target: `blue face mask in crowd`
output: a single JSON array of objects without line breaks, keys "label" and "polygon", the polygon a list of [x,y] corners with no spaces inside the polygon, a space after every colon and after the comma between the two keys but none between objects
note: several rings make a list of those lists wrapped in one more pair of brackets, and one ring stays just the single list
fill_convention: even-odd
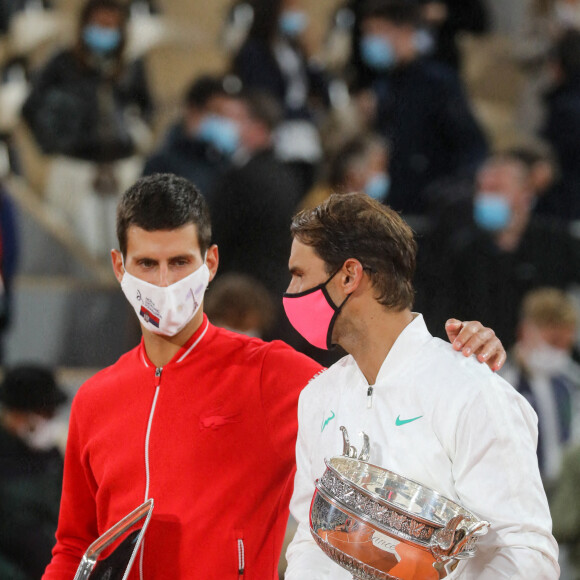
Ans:
[{"label": "blue face mask in crowd", "polygon": [[493,193],[481,193],[476,196],[474,203],[474,219],[477,225],[488,231],[495,232],[502,230],[511,222],[512,211],[508,202],[501,194]]},{"label": "blue face mask in crowd", "polygon": [[87,25],[83,31],[83,41],[89,49],[96,54],[103,55],[114,52],[120,45],[121,41],[121,33],[119,29],[109,28],[96,25]]},{"label": "blue face mask in crowd", "polygon": [[280,14],[279,21],[279,29],[281,33],[291,38],[299,36],[306,28],[308,24],[308,17],[305,12],[298,10],[285,10]]},{"label": "blue face mask in crowd", "polygon": [[426,29],[419,29],[414,33],[413,40],[414,45],[417,51],[421,55],[430,55],[434,51],[436,43],[433,34],[430,30]]},{"label": "blue face mask in crowd", "polygon": [[224,155],[231,156],[238,148],[240,141],[240,134],[238,126],[235,122],[230,119],[217,115],[209,115],[203,119],[198,128],[195,137],[212,145],[216,149]]},{"label": "blue face mask in crowd", "polygon": [[360,49],[362,61],[371,68],[377,70],[387,70],[393,67],[397,58],[392,44],[388,39],[381,35],[371,34],[367,34],[362,37],[360,43]]},{"label": "blue face mask in crowd", "polygon": [[383,201],[387,198],[390,188],[391,183],[390,176],[384,173],[377,173],[368,179],[364,187],[365,193],[371,197],[379,201]]}]

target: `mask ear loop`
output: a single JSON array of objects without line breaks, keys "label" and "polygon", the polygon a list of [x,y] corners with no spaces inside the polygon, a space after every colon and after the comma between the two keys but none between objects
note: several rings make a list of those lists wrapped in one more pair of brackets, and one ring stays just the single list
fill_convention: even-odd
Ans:
[{"label": "mask ear loop", "polygon": [[328,303],[334,307],[334,313],[329,324],[326,339],[326,344],[328,351],[334,346],[331,339],[333,330],[336,320],[340,313],[347,300],[351,297],[352,293],[347,294],[343,301],[337,306],[334,303],[327,290],[326,286],[342,268],[344,264],[342,264],[328,279],[324,285],[322,291],[325,296]]},{"label": "mask ear loop", "polygon": [[[334,301],[331,298],[326,288],[327,284],[331,281],[342,268],[344,264],[344,262],[327,280],[324,284],[323,288],[323,292],[326,296],[329,303],[333,305],[336,314],[338,314],[352,293],[347,295],[343,301],[338,306],[334,305]],[[363,270],[367,268],[363,268]]]},{"label": "mask ear loop", "polygon": [[328,330],[326,339],[327,349],[330,350],[334,346],[335,346],[332,342],[332,334],[333,330],[336,320],[347,300],[351,297],[352,293],[349,293],[345,298],[338,307],[336,307],[335,311],[331,319]]},{"label": "mask ear loop", "polygon": [[[334,307],[335,311],[330,322],[326,340],[327,344],[327,349],[330,350],[333,345],[331,339],[333,329],[337,318],[348,299],[352,296],[352,292],[350,292],[339,305]],[[326,284],[342,269],[342,264],[330,277],[325,284],[322,292],[326,294],[327,300],[330,304],[334,304],[326,288]],[[367,269],[371,272],[374,271],[370,268],[365,268],[363,265],[363,270]]]}]

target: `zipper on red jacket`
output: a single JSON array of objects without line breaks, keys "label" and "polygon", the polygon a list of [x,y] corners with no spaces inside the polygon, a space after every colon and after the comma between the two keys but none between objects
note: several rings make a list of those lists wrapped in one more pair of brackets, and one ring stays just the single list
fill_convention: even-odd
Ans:
[{"label": "zipper on red jacket", "polygon": [[243,538],[239,537],[237,540],[238,556],[238,580],[243,580],[245,571],[245,551]]},{"label": "zipper on red jacket", "polygon": [[[155,372],[155,382],[154,380],[155,393],[149,416],[145,440],[145,476],[146,480],[145,487],[145,501],[149,500],[150,480],[150,471],[149,446],[150,434],[159,391],[160,383],[163,367],[156,367]],[[140,548],[139,571],[139,576],[140,580],[143,580],[143,565],[145,545],[145,539],[144,537]]]}]

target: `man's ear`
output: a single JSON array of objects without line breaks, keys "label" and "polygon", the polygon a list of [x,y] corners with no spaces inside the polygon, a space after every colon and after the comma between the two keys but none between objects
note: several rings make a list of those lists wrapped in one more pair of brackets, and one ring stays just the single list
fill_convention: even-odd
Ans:
[{"label": "man's ear", "polygon": [[112,248],[111,253],[112,265],[115,276],[120,284],[123,277],[124,272],[123,261],[122,253],[118,250]]},{"label": "man's ear", "polygon": [[364,270],[362,264],[357,259],[351,258],[345,261],[341,270],[341,280],[343,291],[347,294],[353,293],[359,286],[363,278]]},{"label": "man's ear", "polygon": [[208,267],[210,274],[210,281],[213,280],[217,272],[219,261],[219,254],[218,247],[215,243],[208,248],[206,258],[206,264]]}]

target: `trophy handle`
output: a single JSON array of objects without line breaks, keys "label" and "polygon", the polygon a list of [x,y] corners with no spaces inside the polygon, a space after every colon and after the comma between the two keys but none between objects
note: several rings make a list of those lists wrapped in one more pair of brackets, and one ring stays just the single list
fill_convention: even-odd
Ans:
[{"label": "trophy handle", "polygon": [[489,522],[482,520],[483,521],[473,522],[470,525],[459,530],[459,537],[456,541],[450,552],[450,557],[457,559],[464,559],[472,557],[476,551],[474,546],[476,538],[485,535],[490,525]]},{"label": "trophy handle", "polygon": [[358,458],[359,460],[364,462],[368,462],[370,457],[370,441],[369,437],[366,433],[362,432],[360,434],[363,438],[363,446]]},{"label": "trophy handle", "polygon": [[486,521],[471,522],[470,520],[465,521],[465,516],[461,515],[457,515],[448,521],[445,527],[435,533],[433,539],[434,544],[431,547],[431,552],[439,562],[445,562],[451,559],[464,559],[472,557],[475,551],[474,546],[476,538],[487,533],[490,523]]},{"label": "trophy handle", "polygon": [[363,438],[363,446],[359,455],[357,449],[357,448],[350,444],[348,432],[345,426],[340,426],[343,438],[343,456],[359,460],[364,462],[368,462],[370,455],[370,441],[368,435],[362,431],[360,434]]},{"label": "trophy handle", "polygon": [[[343,439],[343,451],[342,455],[346,457],[354,457],[353,452],[354,448],[350,445],[350,441],[349,437],[348,432],[345,426],[339,426],[342,433]],[[356,450],[354,450],[354,451],[356,455]]]}]

